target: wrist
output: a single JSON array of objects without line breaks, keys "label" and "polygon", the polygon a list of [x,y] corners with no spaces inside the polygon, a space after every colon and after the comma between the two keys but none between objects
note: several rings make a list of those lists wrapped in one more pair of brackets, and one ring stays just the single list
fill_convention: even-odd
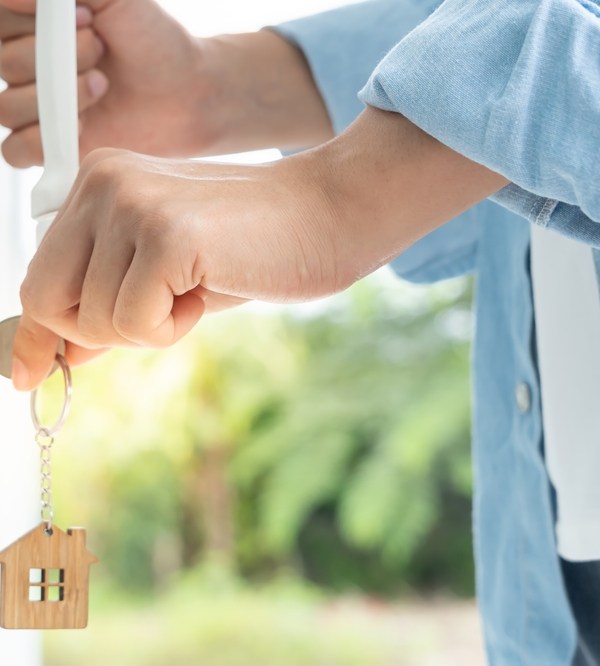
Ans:
[{"label": "wrist", "polygon": [[285,149],[307,147],[319,144],[334,136],[330,120],[303,54],[298,49],[270,30],[264,30],[259,32],[219,36],[198,40],[199,80],[204,81],[202,95],[202,108],[197,110],[196,116],[203,124],[198,133],[206,138],[200,152],[205,155],[219,154],[274,147]]}]

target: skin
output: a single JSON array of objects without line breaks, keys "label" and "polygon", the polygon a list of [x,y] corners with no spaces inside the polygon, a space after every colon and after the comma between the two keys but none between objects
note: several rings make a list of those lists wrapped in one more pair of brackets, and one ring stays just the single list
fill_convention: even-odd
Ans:
[{"label": "skin", "polygon": [[[170,346],[187,333],[204,314],[251,299],[290,303],[338,292],[391,259],[421,237],[506,184],[507,180],[445,147],[399,115],[368,108],[345,133],[333,139],[329,118],[301,53],[271,32],[195,40],[149,0],[88,1],[78,12],[80,87],[91,89],[89,77],[105,76],[105,90],[81,100],[81,146],[85,158],[75,185],[31,263],[21,291],[24,315],[15,342],[14,385],[23,390],[38,386],[52,366],[58,335],[68,340],[67,357],[70,363],[82,362],[109,346]],[[0,0],[0,67],[10,86],[0,97],[0,121],[10,106],[17,108],[3,151],[12,164],[23,166],[40,161],[39,130],[36,124],[31,14],[31,0]],[[273,164],[257,166],[205,164],[171,157],[271,146],[318,146]],[[155,72],[148,60],[151,52],[158,53]]]}]

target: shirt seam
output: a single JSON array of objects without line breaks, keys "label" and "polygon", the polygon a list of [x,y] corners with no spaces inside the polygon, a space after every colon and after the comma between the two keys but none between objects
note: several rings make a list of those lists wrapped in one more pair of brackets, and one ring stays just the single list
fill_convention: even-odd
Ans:
[{"label": "shirt seam", "polygon": [[548,226],[552,215],[558,203],[558,200],[547,198],[542,199],[540,198],[536,198],[530,209],[528,217],[530,221],[543,228],[549,227]]}]

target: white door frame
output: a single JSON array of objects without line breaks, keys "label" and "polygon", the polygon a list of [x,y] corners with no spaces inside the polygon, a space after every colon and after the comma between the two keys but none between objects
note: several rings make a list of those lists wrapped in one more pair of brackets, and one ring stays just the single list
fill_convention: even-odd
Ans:
[{"label": "white door frame", "polygon": [[[39,453],[33,439],[33,430],[29,413],[29,395],[16,392],[8,381],[0,376],[0,551],[40,522],[40,506]],[[30,219],[29,206],[29,178],[10,168],[0,158],[0,319],[20,313],[18,290],[34,247],[35,223]],[[41,633],[33,631],[8,631],[0,629],[0,664],[19,666],[42,666]]]}]

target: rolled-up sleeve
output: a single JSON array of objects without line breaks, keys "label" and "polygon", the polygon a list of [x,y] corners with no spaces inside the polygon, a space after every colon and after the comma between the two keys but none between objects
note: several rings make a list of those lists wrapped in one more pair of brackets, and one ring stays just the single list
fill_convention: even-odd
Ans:
[{"label": "rolled-up sleeve", "polygon": [[495,200],[532,221],[600,248],[600,47],[600,0],[446,0],[432,15],[412,31],[378,64],[359,96],[364,103],[383,109],[398,112],[449,147],[507,177],[513,183],[496,195]]},{"label": "rolled-up sleeve", "polygon": [[342,132],[364,108],[364,104],[358,98],[358,93],[367,81],[374,68],[398,42],[439,6],[441,0],[371,0],[352,4],[318,14],[287,22],[270,28],[302,50],[311,69],[314,79],[326,105],[336,133]]}]

